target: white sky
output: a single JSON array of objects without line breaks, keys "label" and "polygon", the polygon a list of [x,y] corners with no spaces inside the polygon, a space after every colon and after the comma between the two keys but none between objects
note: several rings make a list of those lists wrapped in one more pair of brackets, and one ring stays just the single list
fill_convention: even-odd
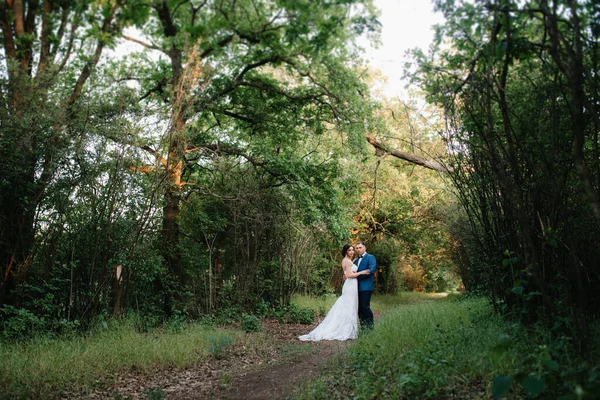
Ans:
[{"label": "white sky", "polygon": [[376,7],[382,11],[378,20],[382,23],[381,36],[381,46],[377,49],[369,49],[365,57],[371,66],[380,70],[388,80],[383,89],[383,94],[388,97],[404,97],[405,92],[404,88],[405,83],[401,81],[404,65],[408,59],[405,54],[407,50],[418,47],[426,52],[433,38],[433,25],[442,23],[444,19],[441,13],[434,13],[432,0],[374,0]]}]

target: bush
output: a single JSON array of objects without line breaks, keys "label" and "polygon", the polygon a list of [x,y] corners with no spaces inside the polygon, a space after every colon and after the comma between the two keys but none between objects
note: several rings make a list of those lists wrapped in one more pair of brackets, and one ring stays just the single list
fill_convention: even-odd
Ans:
[{"label": "bush", "polygon": [[0,321],[2,328],[0,334],[3,339],[13,340],[24,337],[29,336],[38,331],[43,327],[44,323],[43,319],[35,315],[31,312],[25,309],[17,309],[16,307],[9,305],[4,305],[0,310]]},{"label": "bush", "polygon": [[233,339],[229,336],[218,335],[220,336],[208,336],[208,350],[216,359],[220,359],[224,358],[226,348],[230,346],[233,342]]},{"label": "bush", "polygon": [[316,317],[316,313],[313,309],[294,306],[292,304],[289,309],[286,322],[292,324],[300,324],[309,325],[313,323]]},{"label": "bush", "polygon": [[255,314],[260,317],[265,317],[271,314],[272,312],[272,308],[271,304],[263,299],[261,299],[257,305],[255,307]]},{"label": "bush", "polygon": [[[554,327],[548,331],[548,327],[538,323],[532,328],[515,332],[519,334],[499,336],[497,345],[493,349],[497,356],[507,354],[514,365],[519,366],[515,371],[503,372],[495,376],[492,385],[492,393],[495,398],[505,397],[511,393],[525,393],[528,398],[549,398],[580,399],[595,398],[600,391],[600,362],[597,355],[588,355],[584,358],[577,355],[577,350],[574,346],[573,338],[562,334],[557,335]],[[596,336],[598,332],[596,327],[591,323],[591,334]]]},{"label": "bush", "polygon": [[167,320],[165,326],[170,332],[174,333],[178,333],[184,330],[187,326],[187,319],[188,317],[186,311],[182,311],[175,309],[177,310],[173,310],[172,314],[169,320]]},{"label": "bush", "polygon": [[261,320],[257,317],[253,315],[245,314],[242,315],[242,320],[240,328],[246,332],[258,332],[262,331],[262,324]]}]

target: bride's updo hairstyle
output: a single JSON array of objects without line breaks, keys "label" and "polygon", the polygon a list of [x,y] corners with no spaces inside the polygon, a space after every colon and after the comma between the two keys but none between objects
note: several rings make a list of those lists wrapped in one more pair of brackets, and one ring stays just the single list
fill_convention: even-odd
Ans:
[{"label": "bride's updo hairstyle", "polygon": [[343,257],[345,257],[347,253],[348,249],[351,249],[349,248],[354,247],[350,244],[345,244],[342,249],[342,253],[341,251]]}]

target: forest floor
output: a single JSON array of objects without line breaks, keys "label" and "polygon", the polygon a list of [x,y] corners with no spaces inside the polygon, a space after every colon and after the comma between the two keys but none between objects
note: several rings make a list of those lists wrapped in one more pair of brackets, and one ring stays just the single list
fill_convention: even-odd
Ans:
[{"label": "forest floor", "polygon": [[[262,323],[263,331],[258,333],[246,333],[241,343],[227,347],[220,357],[213,357],[186,368],[161,368],[150,372],[146,371],[133,370],[99,381],[96,387],[87,389],[85,394],[80,393],[67,393],[65,398],[98,399],[224,399],[284,399],[292,396],[293,392],[305,381],[318,376],[336,356],[340,354],[350,345],[351,341],[300,342],[297,337],[314,329],[323,318],[310,325],[280,323],[277,319],[264,319]],[[446,296],[446,292],[424,296],[403,296],[404,304],[409,304],[434,301]],[[390,304],[384,302],[377,306],[383,309],[374,312],[376,321],[386,310],[397,306],[399,297],[395,296]]]},{"label": "forest floor", "polygon": [[85,395],[78,394],[76,398],[96,399],[280,399],[288,397],[301,382],[316,376],[325,368],[330,360],[341,352],[348,346],[349,342],[334,341],[314,342],[300,342],[296,337],[311,330],[317,325],[284,324],[272,319],[263,320],[263,331],[259,336],[267,342],[257,345],[240,345],[229,347],[223,357],[210,359],[193,367],[182,369],[162,370],[151,372],[132,371],[114,378],[114,382],[107,387],[106,382],[100,388],[92,389]]}]

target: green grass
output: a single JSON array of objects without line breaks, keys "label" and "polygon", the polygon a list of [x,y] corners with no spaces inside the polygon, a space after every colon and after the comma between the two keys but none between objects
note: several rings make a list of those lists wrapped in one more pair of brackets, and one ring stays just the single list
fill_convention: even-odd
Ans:
[{"label": "green grass", "polygon": [[494,312],[486,298],[463,298],[452,294],[444,297],[415,293],[403,293],[397,296],[373,296],[372,307],[375,312],[382,312],[373,331],[364,333],[318,378],[305,384],[296,391],[293,399],[397,399],[462,398],[476,399],[503,398],[516,399],[535,398],[596,399],[600,389],[600,339],[600,323],[590,323],[590,349],[586,355],[578,355],[569,335],[561,330],[550,332],[547,326],[535,325],[527,327],[502,318]]},{"label": "green grass", "polygon": [[[585,393],[571,398],[592,398],[588,394],[600,392],[600,364],[596,361],[600,355],[600,323],[590,324],[592,341],[588,360],[579,360],[574,353],[568,336],[550,335],[547,329],[527,330],[518,324],[508,322],[494,313],[487,300],[418,293],[402,293],[398,295],[375,295],[372,300],[372,308],[377,314],[375,329],[360,336],[318,379],[304,384],[293,397],[300,399],[361,399],[490,398],[492,382],[497,378],[506,385],[495,388],[498,394],[505,390],[510,398],[524,398],[544,381],[544,398]],[[110,387],[117,375],[131,371],[141,375],[147,372],[192,366],[211,357],[218,359],[228,356],[228,346],[243,344],[248,354],[269,356],[273,341],[263,332],[245,334],[239,330],[225,330],[198,324],[170,326],[148,333],[139,333],[133,320],[106,324],[84,337],[56,339],[39,338],[20,343],[0,343],[0,398],[51,398],[81,393],[85,388]],[[335,301],[335,296],[314,298],[297,296],[292,299],[295,306],[325,313]],[[294,342],[278,350],[285,356],[294,357],[312,349]],[[226,384],[232,380],[225,370],[219,379]],[[159,398],[164,394],[157,389],[147,395]]]},{"label": "green grass", "polygon": [[324,315],[331,307],[334,303],[338,296],[333,295],[315,296],[310,296],[294,295],[291,300],[292,304],[300,308],[309,308],[313,310],[320,315]]},{"label": "green grass", "polygon": [[[413,292],[402,292],[398,294],[373,295],[371,302],[371,308],[376,313],[382,313],[401,305],[420,303],[427,301],[434,301],[447,296],[445,293],[440,294]],[[329,310],[336,300],[338,296],[333,295],[319,296],[307,296],[295,295],[292,299],[292,304],[299,307],[312,309],[320,315],[324,315]]]},{"label": "green grass", "polygon": [[388,311],[376,323],[374,331],[362,335],[338,361],[323,376],[301,388],[294,398],[307,399],[381,398],[423,398],[456,395],[471,398],[479,396],[485,397],[488,384],[499,371],[513,371],[515,367],[510,351],[498,355],[493,349],[498,343],[498,337],[511,328],[493,313],[486,300],[481,299],[425,301],[433,297],[420,294],[402,294],[398,296],[374,296],[372,306],[376,310],[380,307]]},{"label": "green grass", "polygon": [[120,323],[86,337],[58,339],[53,340],[40,338],[34,339],[22,344],[0,344],[0,387],[4,388],[0,394],[0,398],[40,398],[53,397],[65,390],[75,390],[100,384],[120,372],[132,370],[144,372],[165,367],[184,367],[192,365],[212,355],[217,357],[222,354],[224,348],[236,341],[243,335],[239,332],[210,328],[200,325],[193,325],[183,328],[178,332],[159,330],[153,333],[138,333],[130,323]]},{"label": "green grass", "polygon": [[451,298],[455,295],[444,293],[434,293],[412,292],[401,292],[397,294],[374,295],[372,296],[371,305],[372,310],[376,313],[383,313],[393,309],[400,305],[407,305],[435,301],[448,297]]}]

